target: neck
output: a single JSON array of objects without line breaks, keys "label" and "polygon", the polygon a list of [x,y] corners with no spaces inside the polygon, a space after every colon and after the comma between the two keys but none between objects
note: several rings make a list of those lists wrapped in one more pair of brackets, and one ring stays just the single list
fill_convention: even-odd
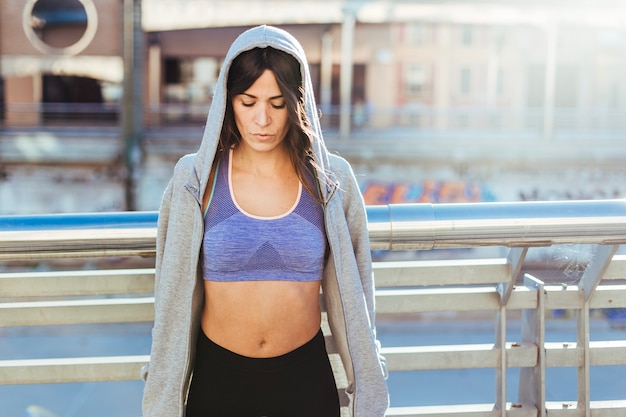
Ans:
[{"label": "neck", "polygon": [[257,152],[242,146],[236,146],[233,150],[232,156],[234,165],[240,170],[248,172],[255,175],[261,176],[282,175],[293,170],[292,164],[289,155],[285,149],[281,147],[269,152]]}]

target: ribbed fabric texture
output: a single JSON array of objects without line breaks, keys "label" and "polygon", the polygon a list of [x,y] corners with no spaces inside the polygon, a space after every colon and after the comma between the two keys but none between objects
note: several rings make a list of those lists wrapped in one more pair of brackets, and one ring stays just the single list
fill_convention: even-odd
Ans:
[{"label": "ribbed fabric texture", "polygon": [[254,217],[242,212],[234,203],[229,185],[229,173],[230,153],[226,153],[218,165],[212,198],[205,216],[205,224],[203,244],[203,279],[214,281],[257,281],[268,280],[291,281],[311,281],[320,280],[322,275],[326,241],[322,206],[301,185],[298,203],[291,211],[281,216],[266,218]]}]

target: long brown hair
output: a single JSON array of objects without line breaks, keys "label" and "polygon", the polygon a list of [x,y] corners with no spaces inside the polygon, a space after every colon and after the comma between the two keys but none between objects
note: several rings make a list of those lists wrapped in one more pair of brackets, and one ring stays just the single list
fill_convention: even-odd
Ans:
[{"label": "long brown hair", "polygon": [[235,122],[232,100],[235,96],[243,93],[267,70],[272,71],[285,101],[288,113],[288,127],[284,142],[295,170],[302,184],[312,196],[321,202],[321,196],[310,179],[311,175],[305,175],[306,171],[314,176],[315,171],[312,166],[312,142],[313,136],[310,121],[305,111],[304,94],[300,64],[294,57],[287,53],[271,47],[257,48],[243,52],[233,59],[228,73],[227,88],[226,110],[219,141],[218,158],[225,151],[239,144],[241,137]]}]

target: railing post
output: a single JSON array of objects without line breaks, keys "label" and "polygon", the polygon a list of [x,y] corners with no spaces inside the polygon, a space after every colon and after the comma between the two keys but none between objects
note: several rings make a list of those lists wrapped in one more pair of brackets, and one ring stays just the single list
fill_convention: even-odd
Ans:
[{"label": "railing post", "polygon": [[600,245],[597,249],[595,255],[587,267],[579,282],[579,290],[583,292],[583,304],[578,313],[577,330],[577,345],[579,349],[583,348],[583,362],[578,368],[577,374],[578,376],[578,408],[584,410],[584,417],[591,417],[590,394],[590,311],[589,304],[591,296],[597,287],[613,258],[618,248],[616,245]]},{"label": "railing post", "polygon": [[496,389],[495,408],[501,411],[501,417],[506,417],[506,406],[507,402],[506,398],[507,378],[507,352],[506,348],[507,336],[506,331],[507,319],[506,315],[507,309],[507,303],[513,290],[517,278],[528,250],[527,248],[512,248],[507,257],[507,263],[510,267],[509,271],[508,282],[498,284],[498,290],[501,300],[501,306],[497,313],[496,322],[496,347],[500,352],[500,361],[499,366],[496,370]]},{"label": "railing post", "polygon": [[500,359],[499,365],[496,369],[496,388],[495,409],[501,411],[501,417],[506,417],[506,408],[507,366],[507,358],[506,343],[507,339],[506,330],[506,310],[507,312],[506,304],[502,304],[497,312],[496,323],[496,347],[500,353],[499,357]]},{"label": "railing post", "polygon": [[583,292],[585,303],[589,300],[592,294],[600,282],[619,247],[618,245],[600,245],[597,249],[595,255],[586,268],[584,273],[579,282],[579,289]]},{"label": "railing post", "polygon": [[583,410],[584,417],[591,417],[590,400],[590,353],[589,344],[590,340],[589,329],[589,304],[588,300],[584,300],[581,308],[578,312],[577,335],[577,343],[578,349],[582,349],[582,364],[580,364],[577,371],[578,387],[578,393],[577,408]]},{"label": "railing post", "polygon": [[506,305],[515,285],[517,277],[521,270],[523,263],[528,251],[528,247],[519,247],[510,249],[507,259],[507,264],[510,265],[509,278],[508,282],[499,283],[497,287],[501,298],[501,304]]},{"label": "railing post", "polygon": [[545,347],[545,298],[544,283],[538,279],[526,273],[524,280],[524,285],[531,290],[536,291],[537,301],[537,307],[534,309],[524,309],[522,319],[522,342],[531,343],[537,346],[537,364],[532,368],[520,368],[519,399],[520,403],[527,403],[534,404],[538,412],[538,417],[546,417],[547,412],[545,401],[546,358]]}]

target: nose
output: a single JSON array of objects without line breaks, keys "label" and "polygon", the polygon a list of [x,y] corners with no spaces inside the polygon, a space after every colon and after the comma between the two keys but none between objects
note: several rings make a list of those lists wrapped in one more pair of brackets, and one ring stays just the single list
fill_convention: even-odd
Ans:
[{"label": "nose", "polygon": [[269,109],[269,104],[263,103],[261,103],[258,107],[258,112],[257,110],[255,120],[258,126],[266,126],[270,124],[271,123],[271,119]]}]

